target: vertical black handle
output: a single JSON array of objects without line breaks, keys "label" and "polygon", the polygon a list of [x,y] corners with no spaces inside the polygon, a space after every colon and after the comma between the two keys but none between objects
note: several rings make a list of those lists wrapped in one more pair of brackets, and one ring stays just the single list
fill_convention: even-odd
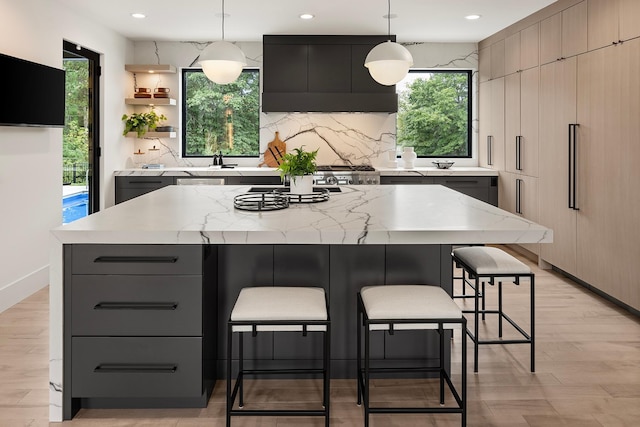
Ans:
[{"label": "vertical black handle", "polygon": [[521,214],[522,214],[521,205],[521,191],[522,179],[516,179],[516,213]]},{"label": "vertical black handle", "polygon": [[516,136],[516,170],[522,171],[521,154],[521,152],[522,136]]},{"label": "vertical black handle", "polygon": [[568,208],[575,210],[579,210],[576,203],[577,183],[577,174],[576,170],[577,164],[577,159],[576,150],[577,146],[576,139],[576,129],[579,124],[569,124],[568,127]]},{"label": "vertical black handle", "polygon": [[578,124],[573,124],[572,133],[573,133],[572,137],[573,145],[573,192],[572,190],[573,198],[573,210],[579,210],[579,207],[577,205],[577,130]]},{"label": "vertical black handle", "polygon": [[492,146],[493,136],[489,136],[491,135],[487,136],[487,156],[488,156],[487,160],[487,164],[491,166],[492,164],[493,166],[492,157]]}]

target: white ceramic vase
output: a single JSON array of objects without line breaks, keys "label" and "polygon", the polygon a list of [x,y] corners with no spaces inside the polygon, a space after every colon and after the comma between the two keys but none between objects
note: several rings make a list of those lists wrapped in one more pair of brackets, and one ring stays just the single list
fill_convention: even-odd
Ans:
[{"label": "white ceramic vase", "polygon": [[290,194],[313,194],[313,175],[304,175],[302,176],[290,176]]},{"label": "white ceramic vase", "polygon": [[417,155],[414,151],[414,147],[404,147],[403,150],[402,156],[401,156],[404,162],[404,168],[406,169],[410,169],[414,168],[414,162],[417,157]]}]

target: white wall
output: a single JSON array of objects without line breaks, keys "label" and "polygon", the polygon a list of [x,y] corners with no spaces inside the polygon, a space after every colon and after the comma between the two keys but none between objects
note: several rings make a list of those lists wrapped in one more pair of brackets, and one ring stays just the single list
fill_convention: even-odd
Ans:
[{"label": "white wall", "polygon": [[[0,312],[48,284],[49,246],[49,230],[62,224],[62,129],[0,127],[0,196],[3,204],[0,216]],[[124,65],[133,55],[133,44],[122,37],[79,16],[50,0],[0,0],[0,52],[9,55],[62,69],[62,40],[67,40],[102,54],[101,105],[101,126],[104,137],[101,143],[103,150],[100,205],[113,204],[113,170],[124,168],[126,156],[124,148],[119,144],[120,118],[125,110],[123,103],[126,78]],[[39,100],[34,100],[35,108]]]}]

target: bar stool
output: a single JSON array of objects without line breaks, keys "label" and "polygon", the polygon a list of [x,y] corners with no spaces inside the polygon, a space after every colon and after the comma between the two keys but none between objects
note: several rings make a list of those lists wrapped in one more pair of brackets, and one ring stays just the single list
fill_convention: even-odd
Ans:
[{"label": "bar stool", "polygon": [[[461,413],[461,425],[466,427],[466,333],[466,321],[461,310],[448,294],[440,286],[418,285],[382,285],[380,286],[368,286],[361,289],[357,296],[357,363],[358,405],[364,404],[364,426],[369,427],[369,414],[374,413],[396,414],[401,413]],[[370,363],[370,335],[372,331],[387,331],[390,335],[403,330],[436,330],[439,335],[439,357],[438,366],[398,367],[381,367],[371,368]],[[386,372],[412,372],[416,373],[437,372],[440,380],[440,407],[370,407],[370,378],[372,374]],[[445,366],[444,354],[445,344],[445,330],[460,328],[462,333],[461,354],[461,379],[460,394],[456,389]],[[445,381],[458,405],[454,407],[444,407],[444,385]],[[362,359],[362,331],[364,327],[364,367]]]},{"label": "bar stool", "polygon": [[[226,426],[231,427],[231,416],[325,416],[325,427],[329,426],[330,338],[330,320],[328,314],[328,305],[323,288],[299,287],[276,287],[266,286],[243,288],[240,292],[228,321],[227,372],[227,391]],[[244,369],[243,341],[245,333],[251,333],[252,337],[263,331],[278,333],[285,332],[301,332],[304,337],[309,332],[319,332],[323,334],[322,368],[282,369]],[[244,409],[243,382],[245,376],[304,374],[322,375],[323,383],[323,408],[315,410],[273,409],[250,410]],[[234,332],[238,334],[239,367],[234,387],[231,387],[232,369],[232,349]],[[237,397],[239,401],[239,409],[233,409]]]},{"label": "bar stool", "polygon": [[[467,332],[474,344],[474,372],[478,373],[478,346],[496,344],[530,344],[530,354],[531,372],[535,372],[535,311],[534,307],[535,293],[535,282],[534,275],[529,267],[501,249],[493,247],[480,247],[476,246],[453,249],[452,254],[453,261],[462,267],[462,280],[474,290],[474,310],[463,310],[463,313],[474,313],[474,329],[472,333],[467,327]],[[530,283],[530,335],[503,311],[503,282],[512,282],[518,287],[522,278],[529,279]],[[498,314],[498,339],[479,339],[479,314],[484,321],[486,314]],[[485,284],[495,285],[496,280],[498,284],[498,309],[488,310],[485,305],[486,298],[485,291]],[[522,335],[524,339],[502,339],[503,333],[503,319],[508,322]],[[482,295],[482,307],[478,304]]]}]

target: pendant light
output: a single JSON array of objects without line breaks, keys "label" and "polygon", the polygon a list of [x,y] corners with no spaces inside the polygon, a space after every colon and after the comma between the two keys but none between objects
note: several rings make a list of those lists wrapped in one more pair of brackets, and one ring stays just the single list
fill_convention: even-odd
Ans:
[{"label": "pendant light", "polygon": [[224,4],[224,0],[222,0],[222,41],[215,42],[206,47],[201,53],[199,63],[208,79],[218,84],[228,84],[234,82],[242,72],[243,67],[247,65],[245,55],[240,48],[233,44],[224,40],[224,25],[225,19]]},{"label": "pendant light", "polygon": [[397,43],[391,41],[390,25],[391,13],[390,0],[388,0],[388,12],[387,16],[388,24],[388,32],[389,40],[375,46],[368,54],[364,64],[369,70],[371,77],[377,82],[383,85],[390,86],[395,84],[404,79],[413,63],[413,59],[411,53],[403,46]]}]

